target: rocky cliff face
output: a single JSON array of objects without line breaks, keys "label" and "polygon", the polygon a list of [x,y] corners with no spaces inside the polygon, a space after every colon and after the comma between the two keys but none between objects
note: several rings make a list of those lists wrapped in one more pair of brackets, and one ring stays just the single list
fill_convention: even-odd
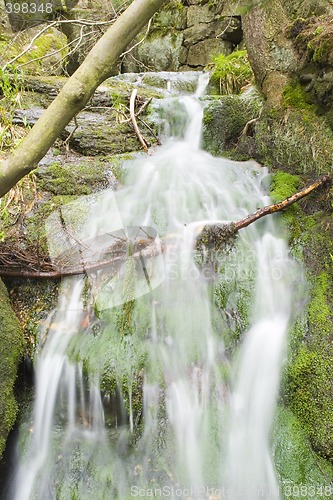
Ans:
[{"label": "rocky cliff face", "polygon": [[240,16],[231,15],[227,8],[227,2],[208,2],[197,0],[191,0],[187,2],[174,0],[165,7],[154,19],[151,28],[144,41],[127,54],[123,61],[122,66],[123,71],[137,72],[146,69],[162,71],[195,70],[202,69],[211,62],[211,56],[223,53],[227,55],[242,41],[242,33]]},{"label": "rocky cliff face", "polygon": [[[228,1],[184,0],[172,0],[153,18],[148,30],[146,29],[135,39],[122,58],[120,65],[114,72],[170,71],[201,70],[211,62],[211,57],[222,53],[228,56],[242,41],[241,19],[228,5]],[[66,22],[55,26],[36,40],[40,53],[34,53],[32,59],[42,56],[44,58],[37,68],[40,74],[72,74],[87,54],[92,46],[111,23],[116,13],[112,3],[106,0],[94,2],[84,0],[74,1],[57,1],[48,2],[48,12],[23,13],[21,8],[18,14],[13,12],[8,14],[12,30],[16,32],[25,29],[24,35],[19,35],[18,42],[22,38],[22,45],[47,26],[43,22],[58,18],[61,13],[61,21],[87,21],[87,24],[70,24]],[[24,65],[27,72],[36,73],[36,62]],[[20,64],[28,62],[27,55],[25,59],[19,60]],[[57,71],[50,69],[58,63]],[[42,2],[36,2],[37,9]],[[65,48],[67,42],[70,48]],[[19,4],[25,3],[21,0]]]}]

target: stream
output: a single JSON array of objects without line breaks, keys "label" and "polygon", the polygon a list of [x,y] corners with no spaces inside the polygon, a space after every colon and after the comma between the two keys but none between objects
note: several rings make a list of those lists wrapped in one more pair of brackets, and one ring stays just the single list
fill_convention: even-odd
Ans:
[{"label": "stream", "polygon": [[[204,224],[235,222],[270,202],[268,195],[270,178],[268,170],[253,161],[237,162],[212,156],[200,148],[205,88],[209,77],[201,74],[195,95],[165,97],[161,110],[161,126],[164,134],[163,145],[150,154],[126,162],[125,186],[118,191],[108,190],[80,198],[50,216],[46,223],[51,258],[86,266],[86,275],[63,278],[57,310],[51,312],[40,333],[40,342],[35,363],[36,393],[32,410],[20,430],[17,465],[9,498],[16,500],[39,499],[121,499],[163,497],[189,499],[279,499],[283,497],[271,450],[271,432],[277,401],[288,330],[293,320],[294,289],[300,268],[290,256],[278,216],[267,217],[241,231],[236,238],[219,251],[194,250],[196,239]],[[106,268],[91,270],[87,263],[104,261],[111,246],[117,247],[119,262],[112,272]]]}]

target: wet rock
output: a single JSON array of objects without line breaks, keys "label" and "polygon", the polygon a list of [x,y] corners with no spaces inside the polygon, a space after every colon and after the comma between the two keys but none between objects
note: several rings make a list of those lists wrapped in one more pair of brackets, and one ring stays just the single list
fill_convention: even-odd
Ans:
[{"label": "wet rock", "polygon": [[143,44],[139,45],[133,53],[133,58],[130,54],[122,66],[122,72],[136,72],[141,71],[147,68],[154,71],[177,71],[179,68],[179,58],[184,60],[182,45],[184,38],[182,34],[168,34],[168,35],[148,40]]},{"label": "wet rock", "polygon": [[189,48],[187,62],[190,66],[203,68],[211,62],[211,55],[222,53],[226,55],[230,54],[232,51],[232,46],[231,42],[215,39],[207,39],[194,45]]},{"label": "wet rock", "polygon": [[262,101],[260,97],[254,89],[242,95],[223,96],[216,100],[210,101],[205,108],[204,113],[203,148],[215,155],[225,155],[230,148],[238,141],[246,125],[249,121],[258,117],[262,106]]}]

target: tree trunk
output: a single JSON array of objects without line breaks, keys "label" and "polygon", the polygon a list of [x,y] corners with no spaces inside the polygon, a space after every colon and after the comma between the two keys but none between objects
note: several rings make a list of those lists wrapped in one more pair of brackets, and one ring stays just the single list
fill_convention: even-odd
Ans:
[{"label": "tree trunk", "polygon": [[10,190],[19,180],[35,168],[68,123],[86,104],[96,89],[104,80],[110,76],[112,69],[120,55],[153,15],[167,0],[135,0],[128,8],[115,22],[96,44],[81,65],[64,86],[58,95],[31,130],[25,139],[9,158],[0,165],[0,197]]},{"label": "tree trunk", "polygon": [[248,53],[248,57],[255,76],[256,81],[267,100],[267,104],[273,107],[278,107],[281,103],[283,90],[292,75],[299,65],[299,59],[291,41],[286,36],[285,30],[290,23],[286,15],[280,0],[274,0],[265,5],[254,7],[249,10],[242,18],[242,26],[244,34],[244,38]]}]

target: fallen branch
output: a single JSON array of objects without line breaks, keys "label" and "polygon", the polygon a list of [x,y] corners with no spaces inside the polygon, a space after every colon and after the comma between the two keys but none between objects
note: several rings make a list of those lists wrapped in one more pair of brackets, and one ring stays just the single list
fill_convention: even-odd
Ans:
[{"label": "fallen branch", "polygon": [[236,231],[245,227],[264,216],[280,211],[282,211],[320,187],[330,184],[332,181],[329,176],[323,176],[315,182],[298,192],[282,201],[278,203],[267,206],[258,210],[252,214],[241,220],[235,223]]},{"label": "fallen branch", "polygon": [[200,248],[200,246],[213,247],[217,249],[223,247],[227,241],[231,239],[239,230],[244,228],[263,217],[286,209],[318,188],[331,184],[332,180],[329,176],[322,176],[318,180],[300,191],[278,203],[269,205],[260,209],[244,218],[236,222],[232,222],[227,224],[217,224],[207,225],[203,227],[200,234],[197,239],[197,248]]},{"label": "fallen branch", "polygon": [[135,101],[137,93],[137,89],[133,89],[130,99],[130,115],[136,135],[145,152],[148,153],[148,149],[147,142],[143,137],[141,133],[137,124],[135,113]]},{"label": "fallen branch", "polygon": [[[56,265],[45,259],[37,264],[31,257],[26,255],[21,251],[17,251],[13,249],[7,250],[3,244],[0,248],[0,277],[13,277],[47,279],[59,279],[63,277],[77,275],[107,269],[110,274],[116,271],[119,265],[127,259],[128,253],[112,248],[102,261],[85,262],[72,265]],[[286,209],[318,188],[329,185],[332,181],[330,177],[324,175],[314,183],[282,201],[259,209],[255,212],[236,222],[221,224],[216,223],[202,227],[196,241],[196,247],[199,251],[202,247],[218,250],[224,247],[236,236],[237,232],[263,217]],[[140,240],[139,245],[132,254],[135,259],[151,258],[168,249],[167,237],[161,246],[150,238]]]},{"label": "fallen branch", "polygon": [[[101,261],[87,262],[79,263],[71,266],[67,265],[62,266],[46,262],[42,264],[48,269],[36,269],[32,267],[32,263],[29,263],[31,267],[24,269],[8,269],[9,261],[7,261],[7,265],[4,269],[0,267],[0,277],[13,277],[39,279],[60,279],[67,276],[72,276],[94,272],[104,269],[108,269],[109,274],[114,274],[120,265],[125,262],[128,257],[128,253],[124,253],[110,256]],[[131,255],[134,259],[142,261],[142,259],[155,257],[157,255],[161,252],[161,246],[153,240],[149,238],[146,240],[140,240],[141,245],[145,245]],[[2,254],[1,259],[5,263],[7,259],[2,259]]]}]

